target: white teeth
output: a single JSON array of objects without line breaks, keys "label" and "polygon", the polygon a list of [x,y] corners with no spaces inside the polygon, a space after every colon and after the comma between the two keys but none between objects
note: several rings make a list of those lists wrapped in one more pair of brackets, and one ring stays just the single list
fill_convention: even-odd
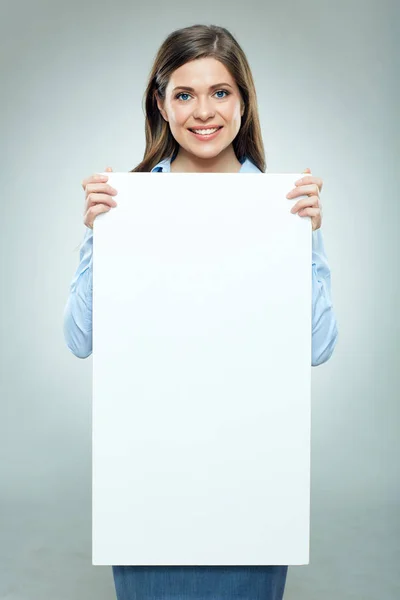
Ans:
[{"label": "white teeth", "polygon": [[220,128],[214,128],[216,129],[198,130],[193,129],[192,131],[193,131],[197,134],[203,135],[207,135],[213,133],[219,129]]}]

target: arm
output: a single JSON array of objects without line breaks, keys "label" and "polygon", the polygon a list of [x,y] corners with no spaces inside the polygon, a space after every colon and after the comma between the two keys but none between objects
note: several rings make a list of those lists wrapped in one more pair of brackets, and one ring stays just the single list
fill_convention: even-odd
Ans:
[{"label": "arm", "polygon": [[327,361],[331,356],[336,345],[338,334],[337,322],[333,308],[331,296],[331,274],[325,251],[321,228],[312,231],[312,366],[317,366]]},{"label": "arm", "polygon": [[93,245],[93,230],[87,226],[83,241],[80,248],[80,262],[70,285],[68,299],[64,311],[64,319],[63,328],[65,341],[70,351],[76,356],[80,358],[87,358],[92,352],[92,303],[93,281],[93,263],[92,259]]}]

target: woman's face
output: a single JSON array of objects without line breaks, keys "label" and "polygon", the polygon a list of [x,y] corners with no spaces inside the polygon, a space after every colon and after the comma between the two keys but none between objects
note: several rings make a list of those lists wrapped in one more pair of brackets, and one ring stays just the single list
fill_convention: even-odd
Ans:
[{"label": "woman's face", "polygon": [[[227,69],[222,63],[211,57],[207,57],[188,62],[177,69],[173,72],[167,85],[165,101],[163,105],[157,100],[158,107],[165,120],[169,122],[171,132],[176,141],[188,152],[202,158],[212,158],[216,156],[231,144],[239,131],[244,108],[239,88]],[[209,126],[222,127],[217,134],[210,138],[197,136],[190,130],[194,128],[204,128]]]}]

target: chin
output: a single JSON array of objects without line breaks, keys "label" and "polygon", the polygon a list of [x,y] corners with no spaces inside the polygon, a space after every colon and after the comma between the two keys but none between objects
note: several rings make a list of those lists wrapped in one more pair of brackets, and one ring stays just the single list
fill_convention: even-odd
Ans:
[{"label": "chin", "polygon": [[231,143],[221,145],[221,144],[212,145],[212,143],[202,143],[202,142],[198,145],[191,145],[187,147],[183,146],[186,150],[186,151],[191,153],[199,157],[206,158],[212,158],[216,157],[228,147]]}]

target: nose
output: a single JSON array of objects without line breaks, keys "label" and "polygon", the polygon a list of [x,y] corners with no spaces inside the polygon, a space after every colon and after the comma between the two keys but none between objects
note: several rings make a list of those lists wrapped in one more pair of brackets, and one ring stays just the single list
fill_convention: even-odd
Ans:
[{"label": "nose", "polygon": [[205,97],[207,98],[199,99],[197,106],[193,114],[193,117],[203,120],[207,120],[209,117],[214,116],[215,112],[212,102],[211,98]]}]

